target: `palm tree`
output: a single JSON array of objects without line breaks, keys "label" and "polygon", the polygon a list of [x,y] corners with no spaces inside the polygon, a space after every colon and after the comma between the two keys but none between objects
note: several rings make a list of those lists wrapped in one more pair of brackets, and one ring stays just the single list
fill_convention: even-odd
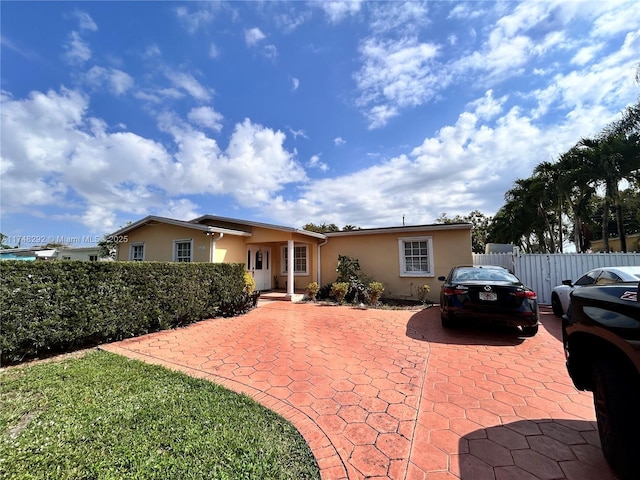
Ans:
[{"label": "palm tree", "polygon": [[558,162],[554,164],[556,171],[556,188],[559,194],[563,196],[565,205],[569,207],[571,213],[573,228],[574,243],[578,252],[585,252],[589,246],[589,239],[585,237],[585,226],[589,219],[591,212],[590,205],[596,189],[591,185],[591,177],[588,170],[584,168],[585,161],[583,157],[584,153],[578,146],[574,146],[568,151],[560,156]]},{"label": "palm tree", "polygon": [[591,177],[591,181],[596,185],[604,187],[602,226],[603,245],[605,251],[609,251],[609,222],[610,206],[614,206],[616,219],[616,223],[622,251],[626,251],[626,238],[624,230],[623,213],[619,187],[621,181],[629,178],[640,170],[640,142],[638,136],[634,134],[629,136],[619,133],[593,139],[582,139],[578,144],[584,154],[585,166]]}]

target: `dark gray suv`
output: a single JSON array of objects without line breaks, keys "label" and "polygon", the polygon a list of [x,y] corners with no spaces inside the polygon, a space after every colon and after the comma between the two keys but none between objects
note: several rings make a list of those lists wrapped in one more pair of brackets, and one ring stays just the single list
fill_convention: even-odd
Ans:
[{"label": "dark gray suv", "polygon": [[620,479],[637,479],[639,474],[640,436],[640,301],[638,293],[640,283],[631,282],[581,288],[572,292],[570,310],[563,319],[563,341],[568,371],[577,389],[592,391],[602,449],[608,462]]}]

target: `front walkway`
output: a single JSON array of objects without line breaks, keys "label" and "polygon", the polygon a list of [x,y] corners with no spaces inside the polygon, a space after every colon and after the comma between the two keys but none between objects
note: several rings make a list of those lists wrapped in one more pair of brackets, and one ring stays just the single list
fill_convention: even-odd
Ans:
[{"label": "front walkway", "polygon": [[436,308],[419,311],[360,310],[355,308],[271,301],[241,317],[209,320],[177,330],[160,332],[103,346],[103,349],[205,378],[247,395],[291,420],[305,438],[316,456],[323,479],[509,479],[614,479],[599,449],[591,394],[575,390],[565,370],[558,319],[547,313],[543,317],[543,327],[535,338],[523,340],[503,331],[443,331]]}]

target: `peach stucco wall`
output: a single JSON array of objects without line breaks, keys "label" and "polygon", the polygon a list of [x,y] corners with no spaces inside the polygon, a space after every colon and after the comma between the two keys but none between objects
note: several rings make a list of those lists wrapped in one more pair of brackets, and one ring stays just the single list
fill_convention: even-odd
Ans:
[{"label": "peach stucco wall", "polygon": [[[282,273],[283,267],[282,248],[286,247],[288,240],[293,240],[296,246],[307,245],[308,249],[308,269],[307,274],[298,274],[294,275],[294,280],[295,288],[299,290],[304,289],[306,286],[317,278],[316,244],[321,240],[317,240],[308,236],[291,231],[285,231],[253,226],[251,229],[252,236],[243,238],[246,244],[266,246],[271,248],[272,262],[272,270],[271,275],[278,278],[278,288],[286,288],[287,275]],[[245,244],[244,253],[246,262],[246,246]]]},{"label": "peach stucco wall", "polygon": [[[373,234],[369,235],[355,235],[331,237],[326,245],[321,248],[322,275],[321,279],[322,285],[334,282],[337,276],[336,268],[339,255],[346,255],[358,259],[362,273],[375,280],[382,282],[385,288],[384,296],[399,298],[418,299],[416,288],[426,284],[430,287],[429,299],[437,302],[441,282],[437,281],[438,276],[447,274],[454,265],[473,264],[471,236],[469,229],[451,230]],[[401,276],[398,240],[400,238],[430,236],[433,240],[434,275],[426,277],[409,277]]]},{"label": "peach stucco wall", "polygon": [[[282,273],[282,247],[287,245],[287,241],[292,238],[297,246],[304,244],[308,245],[309,260],[308,273],[294,275],[295,288],[302,289],[317,278],[317,268],[316,245],[318,240],[294,232],[275,230],[259,227],[252,227],[250,236],[242,236],[226,234],[215,242],[214,262],[241,263],[246,264],[247,256],[247,248],[248,244],[270,247],[272,258],[271,276],[278,276],[278,284],[280,288],[285,288],[287,278]],[[210,262],[211,237],[198,230],[167,224],[144,225],[127,233],[127,242],[119,244],[117,259],[121,261],[129,260],[131,243],[144,242],[144,261],[173,261],[173,240],[193,240],[193,262]],[[216,233],[215,238],[220,236]]]},{"label": "peach stucco wall", "polygon": [[144,242],[144,256],[146,261],[173,261],[173,240],[193,240],[193,262],[208,262],[210,259],[210,246],[211,238],[203,232],[193,229],[166,224],[155,224],[153,225],[144,225],[134,230],[127,233],[127,241],[118,245],[117,260],[129,260],[130,248],[131,243]]},{"label": "peach stucco wall", "polygon": [[[278,276],[278,287],[285,288],[287,277],[282,272],[282,248],[291,239],[298,245],[308,245],[308,274],[296,274],[294,280],[296,289],[304,289],[309,283],[319,280],[322,285],[334,282],[337,276],[336,268],[338,255],[346,255],[358,259],[363,273],[374,280],[383,282],[386,296],[400,298],[417,299],[417,287],[427,284],[431,290],[430,299],[436,301],[440,286],[437,277],[448,273],[453,265],[473,264],[470,229],[427,229],[419,231],[399,231],[376,233],[356,233],[329,237],[325,245],[318,247],[322,240],[295,232],[252,226],[251,236],[225,235],[216,241],[214,262],[246,263],[248,245],[264,246],[271,248],[271,276]],[[193,240],[193,262],[210,262],[212,237],[199,230],[168,224],[158,223],[151,225],[144,225],[128,233],[128,241],[119,245],[117,260],[125,261],[129,259],[130,244],[144,241],[146,261],[172,261],[174,240]],[[434,270],[433,275],[424,277],[409,277],[400,275],[399,238],[432,237]],[[318,248],[320,248],[321,263],[320,276],[318,270]]]}]

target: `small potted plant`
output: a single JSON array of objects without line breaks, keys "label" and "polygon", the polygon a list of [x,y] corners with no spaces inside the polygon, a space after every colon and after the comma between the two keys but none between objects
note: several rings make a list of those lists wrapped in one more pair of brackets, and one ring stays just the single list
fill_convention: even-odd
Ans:
[{"label": "small potted plant", "polygon": [[336,299],[337,303],[342,304],[347,293],[349,289],[349,284],[346,282],[339,282],[331,284],[331,290],[330,295]]},{"label": "small potted plant", "polygon": [[370,305],[376,305],[378,302],[381,296],[384,291],[384,287],[382,283],[374,281],[369,284],[368,289],[368,299]]},{"label": "small potted plant", "polygon": [[312,282],[306,286],[306,295],[314,302],[316,301],[316,297],[320,288],[318,283],[316,282]]},{"label": "small potted plant", "polygon": [[430,286],[426,284],[416,287],[418,297],[423,304],[431,303],[427,300],[427,295],[430,291]]}]

